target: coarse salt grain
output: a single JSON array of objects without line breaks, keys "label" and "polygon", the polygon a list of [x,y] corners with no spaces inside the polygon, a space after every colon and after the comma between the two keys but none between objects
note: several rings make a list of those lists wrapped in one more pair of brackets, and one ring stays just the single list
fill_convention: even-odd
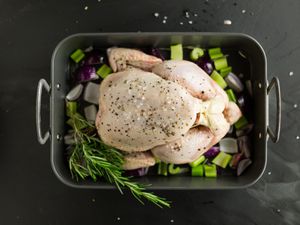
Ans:
[{"label": "coarse salt grain", "polygon": [[294,104],[294,108],[297,108],[299,106],[296,104]]},{"label": "coarse salt grain", "polygon": [[84,10],[88,10],[88,6],[86,6],[85,5]]},{"label": "coarse salt grain", "polygon": [[289,76],[293,76],[294,75],[293,71],[290,71],[289,74]]},{"label": "coarse salt grain", "polygon": [[165,24],[166,22],[166,20],[164,20],[161,22]]},{"label": "coarse salt grain", "polygon": [[232,23],[232,21],[230,20],[224,20],[224,25],[231,25]]},{"label": "coarse salt grain", "polygon": [[154,15],[155,17],[159,17],[159,13],[155,12]]},{"label": "coarse salt grain", "polygon": [[169,18],[166,16],[164,16],[165,21],[167,19]]},{"label": "coarse salt grain", "polygon": [[244,8],[242,11],[243,14],[247,12],[246,11]]},{"label": "coarse salt grain", "polygon": [[181,25],[183,25],[183,22],[178,23]]},{"label": "coarse salt grain", "polygon": [[296,136],[296,139],[299,140],[300,138],[299,136]]},{"label": "coarse salt grain", "polygon": [[193,21],[188,21],[189,24],[193,24]]}]

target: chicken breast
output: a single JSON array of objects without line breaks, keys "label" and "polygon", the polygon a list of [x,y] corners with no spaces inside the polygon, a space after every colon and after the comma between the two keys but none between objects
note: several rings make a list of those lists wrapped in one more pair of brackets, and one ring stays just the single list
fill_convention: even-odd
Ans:
[{"label": "chicken breast", "polygon": [[167,80],[170,80],[177,83],[188,90],[193,96],[203,100],[207,100],[216,97],[216,92],[215,88],[211,84],[212,79],[196,64],[188,61],[182,60],[167,60],[153,67],[152,72],[158,75]]},{"label": "chicken breast", "polygon": [[154,56],[148,55],[144,53],[141,51],[133,49],[123,48],[112,47],[112,48],[107,49],[107,53],[109,61],[111,67],[114,72],[126,70],[129,67],[134,67],[142,69],[147,71],[151,71],[152,67],[156,65],[157,64],[162,62],[162,60]]},{"label": "chicken breast", "polygon": [[199,126],[189,130],[184,136],[176,140],[166,144],[162,145],[156,147],[151,150],[154,156],[166,163],[183,164],[191,162],[195,160],[208,150],[208,147],[213,140],[214,136],[208,128],[203,126]]},{"label": "chicken breast", "polygon": [[201,100],[193,97],[182,87],[174,82],[165,80],[153,73],[147,72],[137,69],[132,69],[112,74],[103,80],[100,87],[100,94],[99,111],[96,120],[96,127],[101,138],[106,144],[127,152],[145,151],[151,149],[156,146],[164,144],[175,140],[187,133],[194,123],[197,114],[200,108]]}]

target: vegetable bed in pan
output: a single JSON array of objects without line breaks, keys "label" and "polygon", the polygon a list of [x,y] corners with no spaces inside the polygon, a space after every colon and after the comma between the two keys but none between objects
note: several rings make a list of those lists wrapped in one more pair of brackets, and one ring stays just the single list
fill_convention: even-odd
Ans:
[{"label": "vegetable bed in pan", "polygon": [[[212,46],[208,47],[200,42],[191,44],[177,43],[162,47],[122,48],[92,45],[71,50],[69,65],[69,74],[65,74],[69,88],[65,89],[67,132],[64,131],[65,155],[72,179],[78,180],[90,178],[94,181],[105,180],[116,185],[120,189],[126,186],[138,200],[145,198],[160,206],[170,206],[166,200],[146,191],[139,182],[141,178],[132,180],[132,176],[144,176],[149,177],[166,176],[169,181],[191,176],[201,181],[197,176],[204,177],[203,184],[211,182],[206,179],[220,179],[216,176],[225,176],[227,180],[238,179],[232,176],[239,176],[252,162],[251,155],[256,144],[250,143],[257,128],[254,113],[253,96],[256,92],[251,79],[249,61],[239,50]],[[215,182],[214,188],[223,188],[221,184]],[[239,57],[239,64],[235,62]]]}]

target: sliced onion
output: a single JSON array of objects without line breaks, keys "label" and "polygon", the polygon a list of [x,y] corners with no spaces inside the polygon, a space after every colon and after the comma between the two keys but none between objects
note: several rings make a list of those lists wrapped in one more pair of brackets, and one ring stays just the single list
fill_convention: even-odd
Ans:
[{"label": "sliced onion", "polygon": [[226,137],[226,138],[221,139],[219,143],[220,147],[220,151],[222,151],[226,153],[230,153],[233,154],[238,152],[238,148],[237,141],[235,138]]},{"label": "sliced onion", "polygon": [[243,91],[244,90],[244,86],[240,79],[235,74],[231,72],[225,77],[225,80],[228,86],[236,92],[239,93]]},{"label": "sliced onion", "polygon": [[78,85],[74,87],[74,88],[70,90],[66,97],[68,99],[66,100],[73,101],[77,100],[80,96],[83,90],[83,86],[82,84],[78,84]]},{"label": "sliced onion", "polygon": [[145,168],[140,168],[132,170],[127,170],[125,171],[125,175],[128,176],[139,177],[147,175],[148,171],[149,171],[149,167],[143,167]]},{"label": "sliced onion", "polygon": [[97,107],[95,105],[92,105],[85,107],[84,110],[85,117],[89,122],[94,123],[95,123],[97,112]]},{"label": "sliced onion", "polygon": [[82,62],[82,65],[85,66],[93,66],[102,64],[104,60],[104,58],[100,51],[98,50],[92,50],[86,54],[86,56]]},{"label": "sliced onion", "polygon": [[81,66],[83,67],[79,67],[75,73],[75,77],[77,82],[85,82],[97,79],[100,77],[96,74],[96,70],[95,67],[91,66]]},{"label": "sliced onion", "polygon": [[218,146],[214,146],[212,147],[208,150],[208,151],[204,153],[204,156],[207,158],[212,158],[218,155],[220,151],[220,148]]},{"label": "sliced onion", "polygon": [[237,172],[237,176],[239,176],[245,171],[248,166],[252,164],[252,161],[249,159],[244,159],[240,161],[238,165]]},{"label": "sliced onion", "polygon": [[251,141],[249,137],[250,136],[242,136],[237,139],[238,145],[240,151],[246,158],[250,158],[251,156]]},{"label": "sliced onion", "polygon": [[253,130],[254,125],[251,123],[248,124],[244,127],[241,129],[236,130],[236,136],[238,137],[242,136],[247,135]]},{"label": "sliced onion", "polygon": [[162,53],[160,49],[156,48],[151,48],[151,55],[152,55],[163,60],[165,60],[165,58]]},{"label": "sliced onion", "polygon": [[239,163],[242,159],[243,158],[243,154],[241,153],[236,153],[238,154],[234,154],[229,165],[231,168],[236,169]]},{"label": "sliced onion", "polygon": [[200,57],[195,63],[208,74],[210,75],[213,72],[214,68],[213,63],[209,58],[205,57]]},{"label": "sliced onion", "polygon": [[100,90],[99,85],[92,82],[89,82],[86,87],[84,93],[83,99],[88,102],[91,103],[98,105],[99,103],[98,104],[99,98],[99,92]]}]

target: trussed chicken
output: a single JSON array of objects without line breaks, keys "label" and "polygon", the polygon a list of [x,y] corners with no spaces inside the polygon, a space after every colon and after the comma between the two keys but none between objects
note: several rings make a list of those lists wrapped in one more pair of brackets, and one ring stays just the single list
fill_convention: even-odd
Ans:
[{"label": "trussed chicken", "polygon": [[[99,110],[96,121],[98,132],[102,140],[107,144],[127,152],[125,159],[126,164],[125,169],[149,166],[154,160],[153,155],[165,162],[179,164],[192,162],[212,146],[220,141],[227,133],[231,124],[237,121],[241,116],[241,112],[235,104],[229,101],[225,92],[200,68],[194,63],[182,60],[176,60],[162,61],[156,57],[147,55],[141,51],[122,48],[110,48],[108,52],[109,61],[114,73],[109,76],[101,83],[100,90]],[[150,149],[153,154],[143,153]]]}]

